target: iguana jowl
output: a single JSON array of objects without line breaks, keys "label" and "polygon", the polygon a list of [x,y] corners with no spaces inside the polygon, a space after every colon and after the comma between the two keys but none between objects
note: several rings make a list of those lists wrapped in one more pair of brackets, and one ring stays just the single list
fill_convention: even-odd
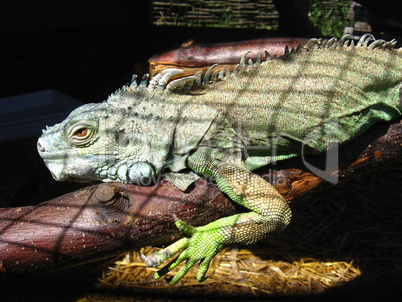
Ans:
[{"label": "iguana jowl", "polygon": [[[132,84],[117,91],[103,103],[83,105],[72,112],[66,120],[44,130],[38,141],[38,151],[56,180],[92,181],[96,180],[146,184],[156,181],[162,175],[183,190],[199,176],[209,177],[215,180],[219,188],[233,200],[252,211],[220,219],[205,226],[192,227],[179,220],[175,223],[187,236],[158,252],[144,258],[147,265],[156,266],[184,248],[178,257],[155,275],[159,278],[183,261],[188,260],[169,283],[176,284],[196,262],[200,262],[198,280],[203,279],[212,258],[225,246],[231,244],[250,244],[282,230],[290,223],[291,212],[286,202],[271,185],[250,171],[275,161],[299,155],[303,144],[310,152],[324,152],[332,142],[341,144],[354,138],[378,121],[391,119],[401,115],[402,51],[393,49],[395,43],[375,40],[370,36],[364,36],[355,47],[348,39],[311,40],[302,50],[246,68],[242,62],[239,71],[211,84],[200,84],[201,78],[196,76],[175,80],[164,89],[170,75],[178,70],[170,70],[156,77],[148,86]],[[196,86],[190,89],[177,87],[190,82]],[[208,75],[203,80],[209,82]]]}]

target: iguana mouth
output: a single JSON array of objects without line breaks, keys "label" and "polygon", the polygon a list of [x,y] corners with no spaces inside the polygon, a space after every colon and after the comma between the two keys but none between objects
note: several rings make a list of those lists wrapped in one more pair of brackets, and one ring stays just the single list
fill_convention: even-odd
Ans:
[{"label": "iguana mouth", "polygon": [[39,152],[41,157],[44,161],[49,160],[53,160],[66,159],[70,156],[65,152],[59,151],[56,151],[52,152]]},{"label": "iguana mouth", "polygon": [[59,181],[63,181],[67,180],[67,176],[66,178],[65,175],[61,174],[60,175],[56,175],[54,172],[50,171],[52,176],[54,180]]},{"label": "iguana mouth", "polygon": [[[51,151],[48,151],[43,143],[41,143],[41,139],[40,137],[37,143],[37,149],[39,154],[44,161],[49,160],[60,160],[77,157],[84,155],[83,153],[80,153],[80,149],[74,150],[76,151],[68,150],[62,150],[64,149],[57,150],[53,147]],[[95,152],[91,153],[91,155],[96,156],[114,156],[116,155],[116,151],[110,150],[104,150],[100,152]]]},{"label": "iguana mouth", "polygon": [[68,179],[67,175],[68,174],[64,173],[64,165],[60,164],[59,162],[55,162],[51,161],[52,162],[46,161],[45,160],[45,164],[49,170],[54,180],[59,181],[64,181]]}]

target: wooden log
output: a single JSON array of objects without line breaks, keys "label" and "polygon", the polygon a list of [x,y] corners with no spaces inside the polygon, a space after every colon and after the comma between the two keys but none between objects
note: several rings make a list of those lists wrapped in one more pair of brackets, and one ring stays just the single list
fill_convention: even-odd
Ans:
[{"label": "wooden log", "polygon": [[151,77],[166,68],[180,68],[184,70],[184,73],[172,78],[181,77],[194,74],[200,70],[204,72],[212,65],[216,63],[221,64],[215,70],[219,70],[226,66],[232,70],[240,61],[245,52],[251,51],[247,57],[255,62],[259,53],[264,61],[266,60],[265,51],[268,51],[271,57],[284,55],[286,45],[290,48],[295,47],[308,41],[308,39],[300,38],[293,38],[279,37],[277,38],[271,38],[259,39],[235,42],[207,44],[196,43],[193,39],[182,43],[180,48],[152,56],[149,60],[149,72]]},{"label": "wooden log", "polygon": [[82,264],[113,256],[129,250],[144,246],[171,242],[181,235],[174,224],[174,215],[195,225],[201,225],[236,212],[234,207],[220,192],[217,187],[200,179],[190,194],[182,192],[169,183],[164,181],[150,187],[119,184],[102,184],[91,186],[34,206],[0,209],[0,276],[4,278],[20,275],[28,276],[33,274]]}]

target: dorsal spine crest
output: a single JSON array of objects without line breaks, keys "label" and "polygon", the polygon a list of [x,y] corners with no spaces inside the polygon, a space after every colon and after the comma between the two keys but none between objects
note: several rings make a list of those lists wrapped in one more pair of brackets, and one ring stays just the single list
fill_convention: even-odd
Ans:
[{"label": "dorsal spine crest", "polygon": [[189,90],[202,87],[224,79],[229,75],[238,73],[247,68],[253,68],[266,61],[275,60],[286,60],[290,57],[298,53],[322,49],[335,49],[352,47],[357,49],[361,48],[387,50],[394,50],[397,42],[395,39],[388,41],[377,39],[371,34],[364,34],[357,43],[347,35],[339,39],[334,37],[329,39],[313,38],[308,41],[305,45],[300,44],[295,48],[286,46],[283,55],[278,57],[277,56],[271,57],[269,53],[265,50],[265,61],[261,60],[261,55],[257,56],[256,62],[246,58],[250,51],[245,52],[239,62],[231,72],[226,65],[220,71],[214,70],[219,64],[217,63],[212,65],[204,74],[200,71],[192,75],[179,78],[171,81],[172,77],[185,71],[179,68],[168,68],[157,74],[149,81],[149,74],[145,74],[139,84],[137,84],[137,76],[133,75],[130,84],[121,89],[139,90],[146,89],[150,91],[155,90],[166,90],[170,91],[179,90]]}]

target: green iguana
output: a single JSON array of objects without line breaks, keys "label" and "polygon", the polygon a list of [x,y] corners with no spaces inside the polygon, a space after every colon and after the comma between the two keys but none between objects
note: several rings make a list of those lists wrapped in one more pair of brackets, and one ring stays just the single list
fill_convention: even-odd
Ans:
[{"label": "green iguana", "polygon": [[212,84],[210,71],[205,76],[195,75],[175,80],[167,84],[170,76],[181,70],[167,70],[153,78],[147,85],[147,78],[139,85],[134,81],[111,95],[106,102],[95,104],[86,104],[76,109],[62,122],[46,129],[38,141],[38,151],[56,180],[100,181],[113,181],[146,185],[159,180],[161,175],[183,190],[200,176],[211,178],[228,197],[251,211],[216,220],[206,226],[192,227],[177,219],[176,225],[186,236],[160,251],[143,258],[148,266],[157,266],[183,249],[178,257],[158,272],[154,277],[159,278],[184,261],[185,263],[169,283],[176,284],[196,262],[200,262],[197,280],[203,280],[211,260],[223,247],[232,244],[250,244],[284,230],[291,220],[291,210],[283,198],[269,183],[250,171],[273,162],[300,155],[302,147],[311,152],[324,152],[333,143],[342,144],[354,138],[378,121],[391,119],[401,115],[402,51],[394,49],[395,43],[378,40],[368,34],[356,44],[346,38],[325,40],[312,39],[303,47],[287,53],[282,57],[246,65],[243,58],[237,71],[216,76]]}]

